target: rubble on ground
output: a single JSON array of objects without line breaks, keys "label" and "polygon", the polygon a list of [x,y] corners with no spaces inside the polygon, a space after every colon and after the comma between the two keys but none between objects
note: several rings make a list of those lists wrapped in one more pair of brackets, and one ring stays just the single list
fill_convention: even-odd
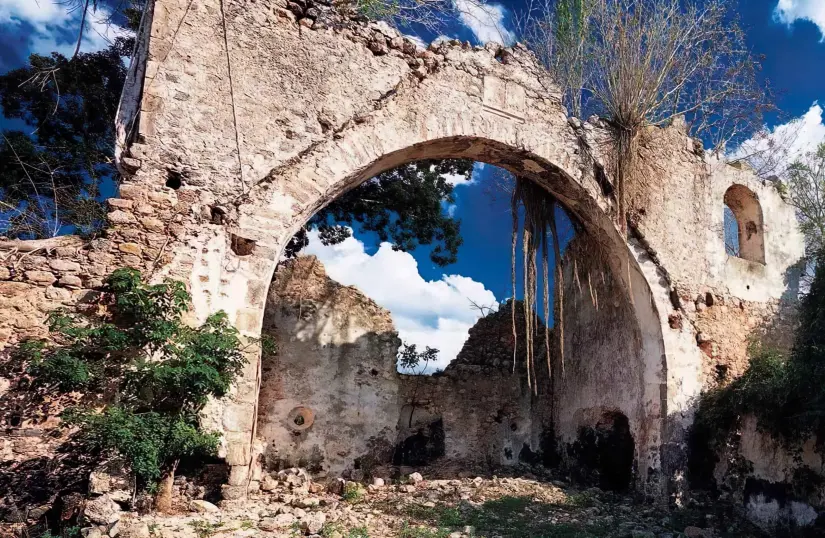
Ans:
[{"label": "rubble on ground", "polygon": [[244,500],[225,500],[213,503],[203,499],[176,500],[177,512],[172,514],[122,512],[114,510],[115,503],[107,492],[87,501],[82,536],[101,538],[205,538],[211,536],[238,538],[257,536],[280,538],[295,538],[303,536],[330,538],[399,538],[540,537],[544,536],[648,538],[709,538],[763,536],[758,530],[730,513],[719,512],[720,505],[694,506],[690,509],[670,510],[647,503],[637,496],[608,493],[594,488],[579,490],[562,482],[523,477],[475,476],[471,478],[442,479],[432,478],[421,472],[413,472],[396,479],[374,476],[366,484],[337,478],[324,483],[313,482],[304,469],[289,469],[265,474],[261,482],[263,489]]}]

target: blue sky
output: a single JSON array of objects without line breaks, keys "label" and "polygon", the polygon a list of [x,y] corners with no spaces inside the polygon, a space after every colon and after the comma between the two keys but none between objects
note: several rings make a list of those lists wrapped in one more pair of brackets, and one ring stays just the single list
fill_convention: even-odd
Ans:
[{"label": "blue sky", "polygon": [[[490,194],[496,168],[477,165],[471,181],[457,184],[454,215],[461,219],[464,241],[457,263],[446,268],[435,267],[429,259],[426,246],[411,253],[394,252],[387,246],[379,247],[372,236],[360,234],[335,247],[324,247],[314,240],[308,250],[320,257],[333,277],[345,284],[356,285],[391,312],[403,340],[442,349],[438,367],[443,367],[457,353],[478,315],[469,303],[490,304],[510,296],[510,220],[507,196]],[[764,76],[781,94],[779,104],[789,117],[801,119],[801,129],[793,151],[804,151],[825,139],[821,103],[825,104],[825,0],[738,0],[738,13],[747,33],[748,44],[755,53],[764,55]],[[66,11],[66,5],[49,0],[0,0],[0,73],[24,65],[30,52],[47,54],[55,50],[68,54],[73,50],[80,13]],[[513,14],[525,8],[525,0],[508,0],[480,7],[468,0],[453,0],[462,15],[448,23],[438,34],[419,30],[417,36],[427,43],[440,35],[480,43],[488,41],[508,41],[514,39]],[[107,8],[118,0],[102,0],[100,11],[91,17],[82,48],[87,51],[103,48],[121,30],[105,24]],[[768,125],[779,137],[787,130],[775,116]],[[0,118],[0,128],[21,127]]]}]

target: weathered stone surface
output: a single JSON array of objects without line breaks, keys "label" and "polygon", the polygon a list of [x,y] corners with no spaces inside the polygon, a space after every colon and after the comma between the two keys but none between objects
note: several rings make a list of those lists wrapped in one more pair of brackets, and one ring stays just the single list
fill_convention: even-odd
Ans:
[{"label": "weathered stone surface", "polygon": [[211,503],[207,501],[199,499],[195,499],[190,502],[190,510],[200,513],[215,513],[221,511],[218,507]]},{"label": "weathered stone surface", "polygon": [[105,494],[101,496],[87,500],[83,511],[83,515],[85,519],[93,523],[104,525],[111,524],[119,520],[122,514],[120,506],[109,496]]},{"label": "weathered stone surface", "polygon": [[322,529],[326,521],[326,515],[322,512],[312,512],[314,513],[307,514],[301,522],[301,528],[308,534],[318,534]]},{"label": "weathered stone surface", "polygon": [[26,279],[34,283],[41,285],[49,285],[53,283],[57,280],[55,276],[51,273],[46,271],[33,270],[31,271],[26,271],[25,274]]},{"label": "weathered stone surface", "polygon": [[81,267],[79,263],[71,261],[59,259],[56,259],[49,262],[49,266],[52,270],[62,272],[77,272],[81,271]]},{"label": "weathered stone surface", "polygon": [[118,246],[120,251],[127,254],[131,254],[136,256],[140,256],[142,252],[142,248],[140,245],[133,243],[123,243]]},{"label": "weathered stone surface", "polygon": [[81,278],[75,275],[64,275],[59,278],[58,283],[59,285],[69,287],[77,288],[81,288],[83,284]]},{"label": "weathered stone surface", "polygon": [[271,532],[291,527],[296,520],[295,516],[289,513],[282,513],[270,518],[264,518],[259,522],[258,527],[262,530]]}]

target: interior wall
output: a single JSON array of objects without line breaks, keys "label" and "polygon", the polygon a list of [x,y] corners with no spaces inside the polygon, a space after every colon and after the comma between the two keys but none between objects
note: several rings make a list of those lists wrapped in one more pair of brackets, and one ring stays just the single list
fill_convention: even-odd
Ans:
[{"label": "interior wall", "polygon": [[322,265],[311,255],[282,264],[270,289],[265,315],[264,333],[274,338],[279,350],[263,357],[258,419],[258,436],[265,442],[264,455],[266,468],[277,469],[298,466],[308,468],[315,476],[329,474],[339,476],[360,466],[368,459],[386,461],[390,457],[399,413],[396,356],[399,342],[388,313],[353,288],[343,286],[327,278]]},{"label": "interior wall", "polygon": [[642,476],[647,475],[646,462],[641,460],[649,432],[655,425],[651,424],[646,410],[645,359],[639,325],[634,308],[612,272],[606,256],[586,235],[579,235],[569,244],[564,261],[563,326],[557,317],[555,330],[564,343],[564,353],[555,365],[554,386],[555,410],[555,429],[561,454],[570,466],[576,467],[580,442],[586,431],[620,414],[627,418],[634,441],[637,471]]}]

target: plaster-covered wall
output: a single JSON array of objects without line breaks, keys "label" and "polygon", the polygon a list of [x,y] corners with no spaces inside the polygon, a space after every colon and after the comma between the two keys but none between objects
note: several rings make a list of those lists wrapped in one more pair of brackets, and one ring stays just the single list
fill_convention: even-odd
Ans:
[{"label": "plaster-covered wall", "polygon": [[265,442],[264,455],[267,468],[278,469],[301,466],[318,475],[329,474],[336,476],[353,469],[358,459],[366,456],[385,462],[391,454],[399,412],[396,358],[399,342],[389,314],[354,288],[343,286],[327,278],[323,267],[315,257],[302,257],[282,264],[270,289],[264,326],[265,333],[274,338],[278,351],[262,358],[262,379],[258,416],[258,436]]},{"label": "plaster-covered wall", "polygon": [[[645,193],[632,196],[629,238],[617,224],[608,167],[597,142],[606,138],[604,124],[567,119],[556,87],[525,48],[476,47],[451,41],[423,50],[385,26],[332,16],[331,7],[309,1],[304,7],[281,0],[155,0],[140,32],[140,59],[132,66],[119,118],[119,165],[126,174],[118,198],[110,201],[107,241],[66,252],[53,249],[35,257],[17,245],[1,246],[4,289],[10,313],[26,302],[43,311],[74,298],[52,299],[66,289],[96,288],[100,276],[119,264],[139,267],[156,279],[169,275],[187,282],[193,297],[193,323],[223,309],[244,337],[260,336],[271,277],[284,245],[318,208],[374,174],[417,158],[464,157],[499,165],[539,183],[560,199],[585,232],[602,243],[623,299],[634,312],[641,336],[640,405],[648,425],[646,440],[637,443],[641,469],[660,469],[659,453],[679,452],[683,429],[690,423],[692,401],[705,384],[705,358],[697,342],[695,303],[707,293],[765,305],[773,304],[786,292],[788,269],[803,252],[792,211],[771,188],[749,175],[707,156],[681,125],[651,130],[641,146]],[[253,435],[262,370],[256,345],[246,349],[250,363],[229,396],[205,412],[205,425],[223,432],[221,454],[233,468],[224,496],[241,499],[254,476]],[[744,184],[758,196],[764,215],[766,264],[760,268],[725,257],[720,224],[724,193],[733,182]],[[43,331],[42,319],[14,314],[0,320],[1,338],[12,346],[31,331]],[[82,270],[50,267],[58,260],[80,263]],[[753,316],[772,315],[770,310],[754,310]]]}]

